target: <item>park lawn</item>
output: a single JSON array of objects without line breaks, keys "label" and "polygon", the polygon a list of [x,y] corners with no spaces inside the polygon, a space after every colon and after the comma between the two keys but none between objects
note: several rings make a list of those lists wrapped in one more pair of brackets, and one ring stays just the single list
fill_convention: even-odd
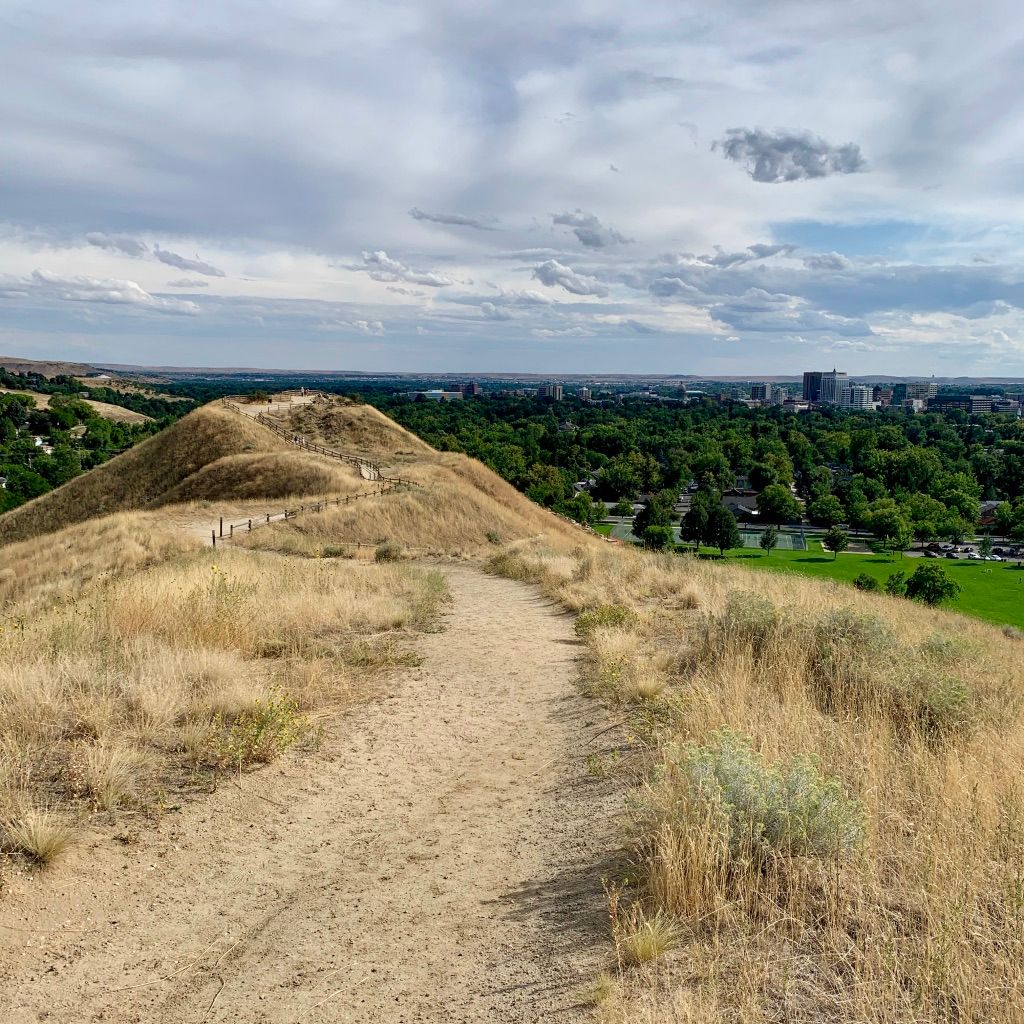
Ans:
[{"label": "park lawn", "polygon": [[611,523],[598,523],[593,526],[594,531],[604,536],[611,536],[615,524]]},{"label": "park lawn", "polygon": [[[998,563],[942,559],[941,564],[961,588],[960,594],[945,607],[998,624],[1008,624],[1024,629],[1024,569],[1019,569],[1016,562]],[[726,553],[726,558],[751,568],[773,570],[832,579],[849,583],[861,573],[867,573],[883,584],[891,573],[901,570],[909,576],[918,565],[924,562],[920,559],[844,553],[835,558],[822,550],[820,540],[809,539],[809,551],[774,550],[769,556],[760,550],[740,549]]]}]

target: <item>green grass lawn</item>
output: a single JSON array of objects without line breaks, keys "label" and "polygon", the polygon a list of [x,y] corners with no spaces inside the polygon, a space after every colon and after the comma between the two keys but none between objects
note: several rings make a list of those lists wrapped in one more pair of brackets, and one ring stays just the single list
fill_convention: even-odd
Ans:
[{"label": "green grass lawn", "polygon": [[610,536],[615,524],[611,523],[598,523],[593,525],[593,528],[596,532],[604,536]]},{"label": "green grass lawn", "polygon": [[[998,624],[1008,624],[1024,628],[1024,569],[1018,569],[1016,562],[998,563],[943,559],[941,563],[948,573],[961,587],[961,593],[945,607]],[[909,576],[922,559],[843,553],[835,560],[831,554],[823,552],[819,541],[809,537],[809,551],[774,550],[769,556],[758,550],[740,549],[726,554],[727,559],[754,569],[766,569],[837,580],[849,583],[862,572],[872,576],[883,584],[890,574],[901,569]]]}]

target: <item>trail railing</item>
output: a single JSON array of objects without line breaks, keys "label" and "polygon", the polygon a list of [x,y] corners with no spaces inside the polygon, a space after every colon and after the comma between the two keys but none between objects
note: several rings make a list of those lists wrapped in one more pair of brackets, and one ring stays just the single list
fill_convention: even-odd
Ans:
[{"label": "trail railing", "polygon": [[279,512],[268,512],[252,516],[235,523],[225,522],[224,517],[220,517],[218,526],[211,530],[212,547],[216,547],[219,541],[232,540],[236,531],[247,533],[262,525],[290,520],[304,513],[320,513],[333,506],[337,507],[344,506],[361,499],[382,495],[391,492],[399,486],[414,485],[412,481],[397,479],[393,481],[382,481],[375,489],[353,494],[322,499],[302,504],[294,508],[286,508]]}]

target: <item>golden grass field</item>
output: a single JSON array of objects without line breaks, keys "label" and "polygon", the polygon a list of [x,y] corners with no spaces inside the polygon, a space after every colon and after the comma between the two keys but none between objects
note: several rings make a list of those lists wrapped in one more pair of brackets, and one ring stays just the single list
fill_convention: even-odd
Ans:
[{"label": "golden grass field", "polygon": [[[88,827],[114,824],[121,813],[157,817],[163,805],[215,787],[219,777],[271,759],[293,743],[315,742],[317,716],[371,689],[376,673],[393,665],[415,663],[415,632],[434,627],[445,592],[442,578],[427,569],[406,565],[295,561],[231,548],[214,552],[162,535],[132,551],[117,550],[116,542],[144,527],[137,514],[102,519],[88,538],[105,546],[91,549],[71,538],[60,552],[50,539],[28,542],[60,562],[68,581],[58,595],[41,574],[6,591],[0,653],[0,845],[11,857],[46,864]],[[105,565],[96,550],[114,555]]]},{"label": "golden grass field", "polygon": [[[135,807],[151,814],[175,794],[202,791],[220,771],[269,758],[289,743],[311,742],[317,714],[365,688],[364,675],[415,658],[415,631],[432,627],[443,592],[435,574],[399,558],[423,553],[478,560],[492,572],[532,583],[577,616],[583,692],[621,714],[623,738],[587,755],[592,772],[619,779],[626,799],[620,864],[607,877],[611,965],[592,993],[603,1022],[956,1024],[1021,1021],[1024,1002],[1024,758],[1022,641],[980,621],[836,584],[612,546],[544,511],[470,458],[433,451],[370,409],[341,404],[292,412],[291,427],[336,448],[374,456],[421,484],[255,530],[216,555],[160,519],[168,501],[262,496],[285,476],[288,494],[343,493],[349,481],[323,478],[324,460],[295,452],[259,424],[209,406],[78,481],[0,520],[0,538],[35,537],[4,548],[0,592],[4,613],[0,670],[0,830],[11,855],[46,860],[87,821]],[[355,541],[383,549],[378,562],[337,558]],[[46,535],[61,519],[90,521]]]},{"label": "golden grass field", "polygon": [[536,582],[575,613],[587,651],[581,682],[587,691],[621,707],[632,735],[594,770],[620,772],[635,791],[627,824],[629,862],[608,885],[620,969],[603,979],[597,998],[606,1021],[841,1021],[846,1022],[1019,1021],[1024,1003],[1024,731],[1020,722],[1023,667],[1018,642],[982,623],[885,596],[865,595],[834,585],[622,549],[571,556],[530,545],[494,556],[492,571]]}]

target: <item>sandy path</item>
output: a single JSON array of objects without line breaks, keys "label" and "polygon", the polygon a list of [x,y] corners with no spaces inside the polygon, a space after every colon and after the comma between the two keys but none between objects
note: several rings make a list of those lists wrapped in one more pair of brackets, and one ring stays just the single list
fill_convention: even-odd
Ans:
[{"label": "sandy path", "polygon": [[584,772],[583,746],[605,723],[596,707],[576,696],[571,685],[575,648],[570,621],[526,586],[454,566],[447,569],[454,597],[446,632],[423,637],[424,665],[390,681],[385,694],[335,722],[319,755],[289,758],[173,815],[131,847],[100,839],[55,872],[16,882],[0,903],[0,1020],[7,1022],[358,1022],[583,1021],[590,1016],[578,997],[608,954],[600,878],[604,828],[616,797]]}]

